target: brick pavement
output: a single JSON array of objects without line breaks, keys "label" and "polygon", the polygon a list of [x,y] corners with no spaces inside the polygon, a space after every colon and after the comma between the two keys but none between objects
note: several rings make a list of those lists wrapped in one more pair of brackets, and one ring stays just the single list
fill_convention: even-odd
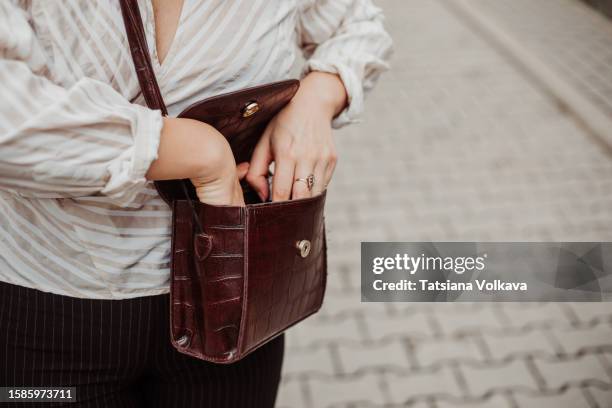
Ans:
[{"label": "brick pavement", "polygon": [[[521,43],[543,59],[589,97],[599,107],[612,115],[612,32],[612,25],[610,21],[579,1],[571,0],[540,0],[536,2],[528,0],[497,1],[475,0],[480,8],[513,33]],[[546,15],[546,24],[541,23],[542,15]]]},{"label": "brick pavement", "polygon": [[[606,304],[585,303],[361,304],[359,293],[359,241],[394,240],[522,240],[609,240],[612,235],[612,163],[609,151],[586,136],[584,128],[477,31],[449,9],[443,0],[386,0],[378,3],[387,11],[387,23],[397,43],[393,67],[368,100],[368,111],[363,123],[337,132],[340,163],[328,195],[329,261],[329,287],[323,311],[290,331],[282,386],[278,408],[403,407],[434,408],[612,407],[612,309]],[[523,29],[519,6],[502,23],[510,34]],[[612,54],[612,31],[597,44]],[[524,8],[525,20],[534,21],[533,13],[546,12],[534,6]],[[493,3],[508,7],[509,1],[473,2],[487,5],[487,12],[494,16]],[[522,31],[516,37],[530,42],[528,34]],[[556,7],[554,17],[564,12]]]}]

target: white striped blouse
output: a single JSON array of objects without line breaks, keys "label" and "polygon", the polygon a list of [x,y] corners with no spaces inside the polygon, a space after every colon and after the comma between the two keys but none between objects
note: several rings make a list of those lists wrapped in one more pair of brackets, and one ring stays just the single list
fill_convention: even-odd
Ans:
[{"label": "white striped blouse", "polygon": [[[170,210],[144,175],[156,157],[162,123],[160,112],[145,108],[133,66],[117,0],[0,0],[0,281],[73,297],[117,299],[151,295],[169,292]],[[392,43],[383,28],[381,11],[368,0],[185,0],[175,38],[162,64],[156,56],[153,12],[150,0],[139,0],[154,68],[171,116],[199,99],[247,87],[288,78],[300,52],[306,57],[305,69],[339,73],[349,94],[350,105],[333,123],[337,127],[355,120],[363,108],[363,92],[371,87],[385,67]]]}]

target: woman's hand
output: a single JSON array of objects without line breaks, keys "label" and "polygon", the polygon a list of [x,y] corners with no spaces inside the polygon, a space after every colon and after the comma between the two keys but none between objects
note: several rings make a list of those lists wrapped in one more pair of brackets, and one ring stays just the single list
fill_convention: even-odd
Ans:
[{"label": "woman's hand", "polygon": [[[216,174],[209,174],[190,179],[196,190],[199,200],[205,203],[217,205],[224,205],[243,206],[245,205],[243,192],[239,182],[240,179],[244,178],[247,173],[249,167],[249,163],[243,163],[233,167],[233,171],[228,167],[226,170],[228,174],[223,174],[223,169]],[[232,154],[232,163],[234,162]]]},{"label": "woman's hand", "polygon": [[190,179],[194,185],[199,199],[203,202],[216,205],[245,205],[239,179],[244,177],[248,169],[248,163],[242,163],[237,167],[230,147],[224,136],[211,126],[195,120],[180,118],[164,118],[164,125],[162,130],[158,152],[158,158],[153,162],[148,171],[146,177],[150,180]]},{"label": "woman's hand", "polygon": [[[262,200],[267,200],[270,193],[267,180],[269,165],[274,160],[275,166],[272,187],[272,200],[277,201],[309,197],[321,193],[330,181],[337,161],[335,145],[332,137],[331,120],[346,106],[347,96],[343,83],[337,75],[318,72],[312,72],[303,79],[299,90],[291,101],[269,124],[254,151],[246,177],[247,181],[257,192]],[[306,180],[310,175],[314,175],[314,182],[310,190]]]}]

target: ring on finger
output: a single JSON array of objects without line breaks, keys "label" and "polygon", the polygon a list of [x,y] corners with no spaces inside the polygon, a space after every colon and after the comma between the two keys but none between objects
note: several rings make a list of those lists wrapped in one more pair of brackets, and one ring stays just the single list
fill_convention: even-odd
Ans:
[{"label": "ring on finger", "polygon": [[313,185],[314,187],[315,179],[314,174],[310,174],[305,178],[297,178],[296,177],[295,182],[304,182],[306,185],[309,191],[312,191]]}]

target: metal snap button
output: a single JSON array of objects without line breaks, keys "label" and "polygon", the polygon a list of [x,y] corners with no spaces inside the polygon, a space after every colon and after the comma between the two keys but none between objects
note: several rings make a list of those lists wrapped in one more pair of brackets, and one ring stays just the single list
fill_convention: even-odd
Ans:
[{"label": "metal snap button", "polygon": [[252,116],[260,110],[260,108],[259,104],[255,101],[252,101],[247,103],[244,107],[242,111],[242,116],[245,118]]},{"label": "metal snap button", "polygon": [[311,242],[308,240],[302,240],[296,243],[296,248],[298,249],[299,253],[302,258],[306,258],[309,254],[311,249]]},{"label": "metal snap button", "polygon": [[178,346],[183,347],[187,346],[189,344],[190,340],[190,336],[188,334],[184,334],[175,340]]}]

